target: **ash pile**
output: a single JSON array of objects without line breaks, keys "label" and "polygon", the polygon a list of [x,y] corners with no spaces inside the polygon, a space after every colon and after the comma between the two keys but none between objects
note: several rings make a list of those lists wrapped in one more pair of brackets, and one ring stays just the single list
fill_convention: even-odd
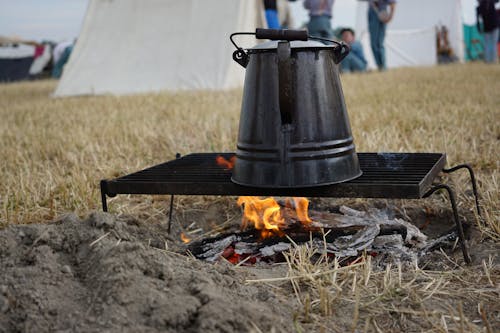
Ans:
[{"label": "ash pile", "polygon": [[253,197],[241,197],[238,203],[244,207],[243,212],[242,231],[194,241],[188,244],[187,251],[199,259],[211,262],[226,260],[237,265],[253,265],[259,263],[279,263],[285,260],[284,254],[294,247],[306,244],[314,249],[318,256],[326,256],[337,259],[341,264],[349,264],[365,254],[371,256],[373,264],[382,268],[390,264],[400,263],[406,265],[415,265],[425,254],[453,240],[457,235],[453,232],[437,239],[431,240],[414,225],[400,218],[391,218],[387,211],[372,208],[365,212],[356,210],[345,206],[340,206],[339,213],[308,211],[308,201],[304,198],[294,198],[279,202],[272,198],[260,199]]}]

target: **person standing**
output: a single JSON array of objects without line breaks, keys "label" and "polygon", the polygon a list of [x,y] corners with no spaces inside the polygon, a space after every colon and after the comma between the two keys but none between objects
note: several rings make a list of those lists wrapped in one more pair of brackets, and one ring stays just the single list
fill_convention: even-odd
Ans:
[{"label": "person standing", "polygon": [[375,61],[379,70],[386,70],[386,60],[384,43],[387,23],[392,20],[394,13],[396,4],[396,0],[369,0],[368,19],[368,25],[370,36],[370,42]]},{"label": "person standing", "polygon": [[309,34],[313,36],[331,39],[333,36],[333,30],[331,26],[332,10],[334,0],[304,0],[304,6],[309,12],[310,20],[307,26]]},{"label": "person standing", "polygon": [[498,14],[495,8],[495,4],[499,0],[479,0],[477,10],[477,24],[478,30],[484,34],[485,54],[485,61],[488,63],[497,63],[498,58],[498,54],[497,43],[499,36],[499,19]]}]

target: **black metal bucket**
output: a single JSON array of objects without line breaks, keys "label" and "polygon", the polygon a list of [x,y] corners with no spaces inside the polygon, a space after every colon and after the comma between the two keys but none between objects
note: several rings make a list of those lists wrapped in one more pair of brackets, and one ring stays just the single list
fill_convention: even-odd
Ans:
[{"label": "black metal bucket", "polygon": [[273,33],[268,30],[257,31],[257,38],[279,39],[284,41],[264,43],[245,51],[239,47],[232,57],[246,68],[246,72],[235,165],[233,171],[232,181],[239,184],[256,187],[306,187],[332,184],[347,181],[360,176],[361,172],[356,154],[339,77],[337,64],[348,54],[348,48],[345,44],[327,45],[312,41],[304,42],[291,40],[307,40],[307,32],[277,30]]}]

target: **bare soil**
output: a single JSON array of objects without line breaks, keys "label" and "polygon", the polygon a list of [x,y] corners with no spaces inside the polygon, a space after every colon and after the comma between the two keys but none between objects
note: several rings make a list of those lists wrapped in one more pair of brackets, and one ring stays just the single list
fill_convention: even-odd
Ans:
[{"label": "bare soil", "polygon": [[11,225],[0,232],[0,327],[0,332],[62,332],[66,331],[95,332],[242,332],[251,331],[256,323],[261,330],[268,332],[274,328],[278,332],[290,332],[292,321],[290,317],[292,304],[287,304],[279,300],[268,287],[256,285],[246,285],[243,280],[254,277],[248,270],[240,270],[226,263],[208,264],[165,249],[165,243],[174,244],[161,235],[167,235],[166,224],[154,223],[144,224],[132,218],[117,218],[107,213],[94,213],[82,221],[74,215],[69,215],[49,224]]},{"label": "bare soil", "polygon": [[[317,326],[311,326],[298,315],[300,308],[290,284],[285,282],[273,287],[268,284],[247,284],[245,280],[287,276],[287,266],[262,264],[252,267],[236,267],[222,260],[214,264],[199,261],[185,254],[185,247],[178,239],[179,232],[196,220],[196,226],[208,231],[212,226],[212,215],[223,216],[224,205],[213,205],[204,212],[181,211],[176,215],[172,238],[168,235],[166,221],[145,222],[138,218],[95,212],[83,220],[72,214],[65,215],[50,223],[23,225],[8,225],[0,234],[0,332],[180,332],[297,332],[297,319],[304,330],[316,331]],[[362,209],[364,204],[389,209],[399,216],[407,215],[432,238],[452,227],[451,212],[444,210],[427,211],[417,205],[401,210],[382,201],[364,201],[355,208]],[[461,252],[457,249],[448,251],[449,258],[437,253],[429,255],[424,263],[431,270],[449,269],[449,259],[461,261]],[[473,238],[473,259],[476,264],[499,251],[494,242],[478,243]],[[342,316],[336,322],[349,328],[352,318],[351,310],[338,308],[336,316]],[[336,210],[321,200],[312,203],[313,208]],[[233,230],[237,225],[237,209],[229,214],[234,216]],[[475,311],[472,304],[469,311]]]}]

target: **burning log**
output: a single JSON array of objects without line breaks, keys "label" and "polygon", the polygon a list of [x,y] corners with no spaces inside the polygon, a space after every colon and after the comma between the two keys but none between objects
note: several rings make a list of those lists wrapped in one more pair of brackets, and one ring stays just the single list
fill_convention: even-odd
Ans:
[{"label": "burning log", "polygon": [[[258,213],[263,216],[273,216],[279,223],[279,232],[262,231],[258,225],[254,228],[250,228],[244,223],[245,230],[236,233],[220,235],[216,237],[190,243],[187,248],[195,257],[212,262],[224,258],[234,264],[241,263],[255,263],[261,261],[282,261],[282,254],[296,244],[311,243],[321,253],[340,258],[348,258],[357,256],[364,251],[375,253],[391,251],[409,255],[407,248],[417,248],[424,245],[426,237],[417,228],[405,221],[398,219],[390,219],[380,211],[376,211],[370,214],[353,210],[346,207],[341,208],[342,214],[312,211],[307,214],[307,206],[304,214],[302,209],[297,209],[297,204],[288,203],[277,205],[278,209],[273,208],[272,214]],[[299,199],[299,205],[304,205]]]}]

